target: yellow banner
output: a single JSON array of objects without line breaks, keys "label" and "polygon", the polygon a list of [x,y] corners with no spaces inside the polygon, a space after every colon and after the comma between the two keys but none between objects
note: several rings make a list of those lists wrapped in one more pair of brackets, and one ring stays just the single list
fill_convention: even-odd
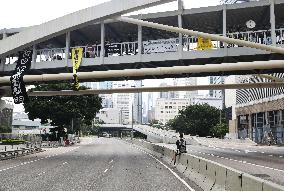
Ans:
[{"label": "yellow banner", "polygon": [[73,85],[73,89],[76,91],[78,91],[80,87],[79,80],[77,74],[79,68],[82,60],[83,54],[83,48],[73,48],[72,51],[72,55],[73,71],[73,80],[74,84]]},{"label": "yellow banner", "polygon": [[76,74],[80,66],[82,60],[83,54],[83,48],[73,48],[72,51],[72,56],[73,70],[73,74]]},{"label": "yellow banner", "polygon": [[211,39],[207,39],[199,37],[198,36],[197,48],[195,49],[199,50],[203,50],[212,49],[213,47],[213,43],[212,45]]}]

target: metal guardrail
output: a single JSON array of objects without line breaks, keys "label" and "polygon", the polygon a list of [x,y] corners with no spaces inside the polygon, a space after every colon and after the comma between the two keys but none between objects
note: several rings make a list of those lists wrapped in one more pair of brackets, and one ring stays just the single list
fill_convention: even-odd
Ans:
[{"label": "metal guardrail", "polygon": [[[168,52],[178,52],[179,40],[178,38],[172,38],[170,39],[163,39],[143,41],[142,44],[142,54],[150,54]],[[262,44],[271,45],[272,43],[271,34],[271,30],[259,30],[257,31],[245,31],[241,32],[227,33],[227,37],[249,41]],[[136,55],[138,52],[138,42],[137,41],[133,42],[113,43],[105,45],[104,57],[115,56]],[[65,48],[56,48],[52,49],[45,49],[37,50],[37,55],[36,62],[42,62],[66,59]],[[84,55],[82,56],[85,58],[93,58],[100,57],[101,51],[101,47],[100,43],[95,45],[70,47],[73,48],[83,48]],[[183,51],[190,51],[197,50],[197,46],[198,38],[189,36],[183,38]],[[276,36],[276,41],[277,45],[284,45],[284,28],[280,28],[275,30]],[[213,49],[220,49],[225,48],[225,44],[219,41],[212,41]],[[18,58],[15,57],[7,57],[6,64],[10,64]],[[240,47],[236,45],[232,44],[226,44],[227,48]],[[68,57],[70,60],[71,56],[69,53]]]}]

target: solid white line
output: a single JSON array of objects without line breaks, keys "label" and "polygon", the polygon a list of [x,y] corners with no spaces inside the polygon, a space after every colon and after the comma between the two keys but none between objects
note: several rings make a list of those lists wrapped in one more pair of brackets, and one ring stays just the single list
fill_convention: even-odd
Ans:
[{"label": "solid white line", "polygon": [[103,172],[105,173],[109,170],[107,169]]},{"label": "solid white line", "polygon": [[179,176],[171,169],[166,165],[154,156],[151,154],[136,147],[135,148],[145,153],[150,156],[157,161],[167,169],[178,179],[191,191],[196,191],[188,185],[185,180],[184,180]]}]

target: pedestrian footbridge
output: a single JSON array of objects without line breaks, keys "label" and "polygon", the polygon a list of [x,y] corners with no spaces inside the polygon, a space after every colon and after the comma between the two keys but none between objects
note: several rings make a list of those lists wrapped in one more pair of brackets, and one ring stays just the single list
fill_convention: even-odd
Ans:
[{"label": "pedestrian footbridge", "polygon": [[[283,60],[283,55],[241,46],[208,39],[203,40],[197,37],[173,33],[123,22],[116,20],[116,16],[125,14],[137,9],[148,7],[162,2],[157,0],[146,1],[131,1],[123,0],[126,2],[117,7],[116,3],[112,1],[101,5],[77,12],[40,25],[27,28],[4,30],[0,30],[0,54],[2,58],[0,75],[9,75],[15,69],[17,57],[17,51],[26,48],[34,49],[33,62],[29,74],[64,73],[72,71],[71,49],[79,47],[83,48],[83,56],[80,71],[97,71],[178,66],[213,64],[228,62]],[[181,5],[175,10],[171,11],[138,15],[131,15],[130,17],[147,21],[224,36],[274,46],[284,47],[284,0],[277,0],[273,1],[261,0],[262,1],[191,9],[186,9]],[[252,71],[233,71],[235,72],[219,72],[214,75],[239,74],[253,73]],[[147,78],[182,77],[190,74],[182,75],[147,76]],[[189,76],[204,76],[209,74],[203,73],[196,73]],[[253,71],[254,72],[276,72],[272,69],[268,71]],[[126,79],[136,79],[141,77],[132,77]],[[103,12],[98,10],[103,8],[107,10]],[[112,79],[100,79],[104,80],[114,80]]]}]

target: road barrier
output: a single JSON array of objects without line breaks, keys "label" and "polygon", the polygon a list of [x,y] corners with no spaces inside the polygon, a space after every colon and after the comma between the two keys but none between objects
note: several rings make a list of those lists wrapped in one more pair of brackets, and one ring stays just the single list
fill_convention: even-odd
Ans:
[{"label": "road barrier", "polygon": [[[177,170],[182,173],[191,180],[201,187],[204,191],[284,191],[284,187],[274,183],[265,180],[231,168],[220,164],[216,162],[189,154],[182,154],[179,156],[177,156],[176,165]],[[138,140],[133,140],[132,143],[137,145],[148,149],[150,153],[162,158],[171,165],[174,165],[172,159],[174,154],[174,150],[161,146],[149,143],[149,142]]]},{"label": "road barrier", "polygon": [[4,151],[0,151],[0,160],[6,160],[14,158],[21,156],[23,156],[35,153],[42,152],[43,150],[41,148],[37,147],[32,147],[30,148],[22,148],[18,149],[18,148],[14,150]]}]

